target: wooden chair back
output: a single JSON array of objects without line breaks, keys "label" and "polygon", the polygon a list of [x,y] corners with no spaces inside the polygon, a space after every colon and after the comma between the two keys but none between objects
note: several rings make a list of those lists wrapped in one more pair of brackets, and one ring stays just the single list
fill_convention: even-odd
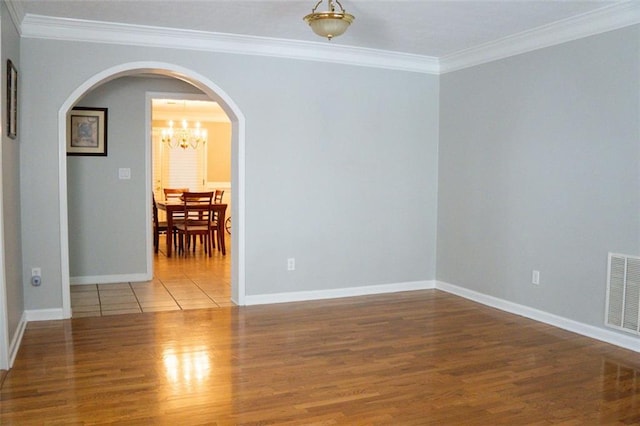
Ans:
[{"label": "wooden chair back", "polygon": [[[225,190],[220,190],[216,189],[214,192],[214,196],[213,203],[216,204],[221,204],[223,199],[224,191]],[[217,212],[212,213],[212,219],[213,223],[212,226],[217,226],[217,222],[218,216]]]},{"label": "wooden chair back", "polygon": [[211,220],[211,206],[214,194],[211,190],[207,192],[185,192],[182,194],[182,198],[184,205],[185,223],[187,231],[189,227],[206,225],[208,227]]},{"label": "wooden chair back", "polygon": [[160,232],[167,232],[167,225],[165,221],[160,222],[158,216],[158,210],[156,202],[154,193],[152,191],[152,203],[153,225],[153,237],[154,249],[155,253],[158,253],[159,245],[159,236]]},{"label": "wooden chair back", "polygon": [[178,200],[179,200],[183,193],[187,192],[190,190],[187,188],[164,188],[165,201]]},{"label": "wooden chair back", "polygon": [[155,227],[157,227],[159,223],[158,218],[158,210],[157,205],[155,200],[155,196],[153,192],[152,193],[152,204],[153,222]]},{"label": "wooden chair back", "polygon": [[216,189],[214,192],[214,201],[212,201],[216,204],[221,204],[223,199],[224,191],[225,190],[220,190]]},{"label": "wooden chair back", "polygon": [[[216,240],[218,240],[218,248],[220,251],[220,239],[219,241],[220,236],[217,232],[218,228],[218,222],[219,216],[217,211],[212,213],[211,222],[211,235],[212,245],[215,249]],[[222,204],[223,197],[224,193],[224,190],[218,190],[217,188],[214,192],[214,201],[213,199],[214,204]],[[217,234],[217,238],[213,237]]]}]

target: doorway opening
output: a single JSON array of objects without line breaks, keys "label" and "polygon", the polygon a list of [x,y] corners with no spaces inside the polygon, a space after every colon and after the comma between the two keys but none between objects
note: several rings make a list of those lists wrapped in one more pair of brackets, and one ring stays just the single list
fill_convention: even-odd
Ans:
[{"label": "doorway opening", "polygon": [[[219,104],[203,95],[180,93],[158,93],[152,92],[147,94],[152,109],[151,120],[152,168],[152,181],[153,191],[157,199],[162,199],[164,188],[188,188],[193,191],[198,190],[224,190],[223,202],[229,206],[232,192],[231,179],[231,148],[232,126],[231,121]],[[167,140],[171,125],[180,129],[183,123],[190,130],[198,129],[199,139],[181,145],[180,139],[175,135],[171,141]]]},{"label": "doorway opening", "polygon": [[[136,62],[116,66],[100,72],[83,83],[68,97],[61,107],[58,114],[59,130],[59,178],[60,208],[61,274],[61,281],[63,301],[63,318],[71,318],[69,259],[69,230],[67,204],[67,179],[66,148],[67,130],[66,121],[69,111],[85,94],[107,82],[120,77],[144,74],[152,74],[175,78],[188,83],[197,88],[209,98],[217,102],[229,118],[231,125],[231,181],[233,189],[231,196],[231,214],[234,218],[234,237],[231,249],[233,262],[231,268],[231,300],[238,305],[243,305],[245,293],[244,282],[244,134],[245,121],[244,117],[238,107],[228,95],[208,78],[193,71],[173,64],[154,62]],[[143,203],[147,206],[151,205],[151,132],[149,128],[147,136],[147,152],[144,169],[147,175],[145,186],[146,200],[131,201]],[[147,241],[152,242],[151,225],[147,232]],[[151,224],[151,208],[148,212],[147,223]],[[146,114],[149,121],[151,112],[148,107]]]}]

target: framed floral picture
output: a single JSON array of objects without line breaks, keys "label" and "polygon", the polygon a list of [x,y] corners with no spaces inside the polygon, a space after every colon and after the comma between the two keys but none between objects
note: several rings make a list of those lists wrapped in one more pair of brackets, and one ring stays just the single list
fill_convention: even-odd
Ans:
[{"label": "framed floral picture", "polygon": [[67,155],[72,156],[107,156],[107,130],[108,108],[74,107],[69,114],[67,122]]}]

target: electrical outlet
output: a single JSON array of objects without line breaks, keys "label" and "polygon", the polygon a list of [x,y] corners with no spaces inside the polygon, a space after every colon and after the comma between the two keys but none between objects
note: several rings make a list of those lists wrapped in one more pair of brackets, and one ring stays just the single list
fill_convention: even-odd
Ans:
[{"label": "electrical outlet", "polygon": [[40,286],[42,283],[41,272],[41,268],[37,267],[33,267],[35,268],[32,268],[31,280],[31,284],[36,287]]},{"label": "electrical outlet", "polygon": [[540,272],[536,270],[533,270],[532,273],[532,284],[537,285],[541,284],[540,283]]},{"label": "electrical outlet", "polygon": [[290,271],[294,271],[295,269],[295,258],[288,258],[287,261],[287,270]]}]

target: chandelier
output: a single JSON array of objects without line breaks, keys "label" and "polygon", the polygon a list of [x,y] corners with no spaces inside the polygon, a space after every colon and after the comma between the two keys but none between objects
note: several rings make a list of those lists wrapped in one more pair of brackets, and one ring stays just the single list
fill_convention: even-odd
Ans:
[{"label": "chandelier", "polygon": [[185,149],[190,148],[197,149],[200,144],[205,144],[207,140],[207,130],[201,128],[200,122],[195,122],[195,128],[189,128],[187,121],[183,119],[181,128],[174,128],[174,124],[173,120],[169,120],[169,127],[162,130],[161,134],[162,136],[161,140],[171,148],[175,148],[179,147]]},{"label": "chandelier", "polygon": [[328,0],[328,10],[323,12],[316,12],[316,10],[323,0],[319,0],[312,10],[312,13],[307,15],[303,18],[310,26],[314,33],[329,40],[344,33],[355,18],[353,15],[346,13],[339,0],[335,0],[340,8],[341,12],[336,12],[335,9],[334,0]]}]

